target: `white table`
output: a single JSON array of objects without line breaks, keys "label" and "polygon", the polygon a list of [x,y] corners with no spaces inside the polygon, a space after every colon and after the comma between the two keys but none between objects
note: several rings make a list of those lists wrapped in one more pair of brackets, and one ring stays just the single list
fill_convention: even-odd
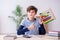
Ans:
[{"label": "white table", "polygon": [[0,34],[0,40],[4,40],[4,37],[7,35],[4,35]]},{"label": "white table", "polygon": [[15,40],[15,36],[17,35],[13,34],[0,34],[0,40],[8,40],[12,39],[10,40],[14,39]]},{"label": "white table", "polygon": [[[17,34],[17,38],[14,40],[60,40],[59,37],[56,37],[45,35],[40,36],[42,35],[30,35],[33,37],[29,38],[24,38],[23,35],[18,36]],[[4,37],[7,35],[0,35],[0,40],[4,40]]]},{"label": "white table", "polygon": [[59,37],[55,37],[46,35],[32,35],[32,37],[30,38],[24,38],[24,37],[20,35],[21,36],[14,40],[60,40]]}]

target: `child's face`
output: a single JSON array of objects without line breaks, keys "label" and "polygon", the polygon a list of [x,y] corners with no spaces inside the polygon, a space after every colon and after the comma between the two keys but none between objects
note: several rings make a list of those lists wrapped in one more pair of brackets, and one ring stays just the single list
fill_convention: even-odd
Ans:
[{"label": "child's face", "polygon": [[35,14],[36,16],[35,10],[29,10],[31,11],[27,12],[28,18],[34,18]]}]

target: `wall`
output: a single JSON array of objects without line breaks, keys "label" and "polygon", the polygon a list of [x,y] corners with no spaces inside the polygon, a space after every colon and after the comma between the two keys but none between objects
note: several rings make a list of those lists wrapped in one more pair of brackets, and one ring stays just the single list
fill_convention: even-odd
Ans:
[{"label": "wall", "polygon": [[1,14],[0,16],[0,34],[1,32]]},{"label": "wall", "polygon": [[0,11],[1,17],[1,28],[0,26],[1,30],[0,28],[2,34],[3,33],[16,33],[16,26],[14,22],[12,22],[14,21],[7,17],[10,15],[12,16],[12,12],[15,8],[16,4],[16,0],[0,0],[0,9],[1,13]]},{"label": "wall", "polygon": [[12,12],[15,8],[18,3],[23,9],[22,10],[23,13],[26,13],[26,9],[29,5],[33,5],[37,7],[38,9],[38,13],[42,12],[43,11],[48,8],[51,8],[53,11],[56,18],[56,20],[48,24],[49,31],[50,30],[55,30],[60,31],[60,21],[59,17],[60,13],[60,4],[59,6],[60,0],[22,0],[24,1],[18,0],[0,0],[0,9],[1,13],[0,11],[1,17],[1,24],[0,29],[1,27],[0,31],[1,29],[1,33],[16,33],[16,24],[13,22],[14,21],[7,17],[10,15],[12,15]]}]

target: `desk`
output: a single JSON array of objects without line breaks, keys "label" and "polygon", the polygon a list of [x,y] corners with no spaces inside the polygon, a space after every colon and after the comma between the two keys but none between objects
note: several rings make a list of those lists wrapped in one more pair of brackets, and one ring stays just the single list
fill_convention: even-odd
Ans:
[{"label": "desk", "polygon": [[46,35],[32,35],[32,37],[30,38],[25,38],[21,36],[14,40],[60,40],[60,38],[59,37],[55,37]]},{"label": "desk", "polygon": [[0,40],[4,40],[4,37],[7,35],[4,35],[0,34]]},{"label": "desk", "polygon": [[[32,35],[32,37],[30,38],[24,38],[23,35],[21,35],[15,39],[13,40],[60,40],[60,37],[56,37],[45,35]],[[3,38],[7,35],[0,35],[0,40],[5,40]]]}]

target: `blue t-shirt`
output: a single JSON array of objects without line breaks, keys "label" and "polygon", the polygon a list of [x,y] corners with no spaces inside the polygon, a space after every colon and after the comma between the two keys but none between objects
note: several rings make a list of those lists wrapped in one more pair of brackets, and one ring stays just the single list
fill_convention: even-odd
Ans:
[{"label": "blue t-shirt", "polygon": [[32,24],[34,23],[35,28],[32,30],[28,30],[30,31],[25,32],[25,35],[38,35],[39,34],[38,29],[40,26],[39,19],[35,18],[35,20],[33,22],[28,19],[29,18],[24,18],[21,23],[20,25],[23,25],[25,27],[23,29],[27,28]]}]

